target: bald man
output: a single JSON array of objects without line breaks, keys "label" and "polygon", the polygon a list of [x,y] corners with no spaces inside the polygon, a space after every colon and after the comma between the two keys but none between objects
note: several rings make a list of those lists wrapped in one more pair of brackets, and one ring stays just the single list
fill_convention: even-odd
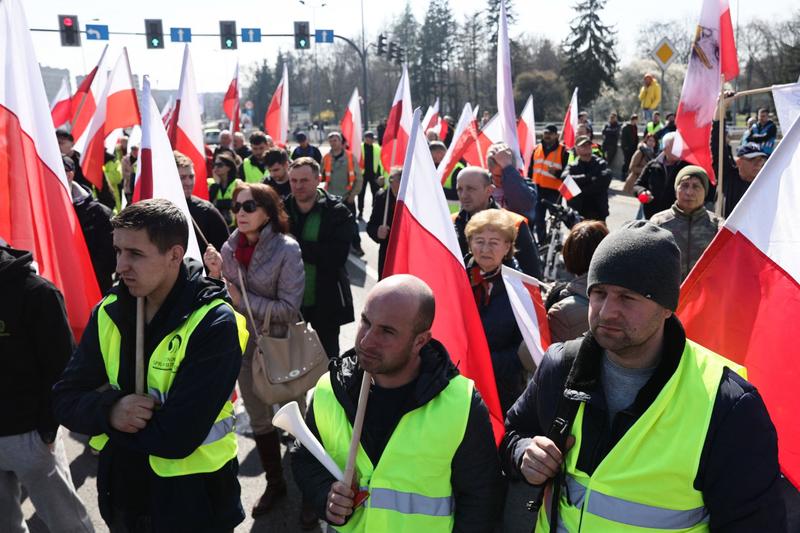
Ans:
[{"label": "bald man", "polygon": [[354,491],[332,477],[306,449],[298,445],[291,454],[294,477],[317,516],[341,531],[389,530],[394,532],[491,531],[502,500],[502,481],[487,410],[471,380],[460,375],[442,344],[432,338],[431,329],[435,313],[433,292],[422,280],[410,275],[395,275],[378,282],[367,296],[353,349],[334,361],[331,371],[320,379],[306,415],[306,424],[341,468],[345,468],[363,371],[371,372],[372,379],[356,467],[357,485],[371,494],[363,505],[354,509]]}]

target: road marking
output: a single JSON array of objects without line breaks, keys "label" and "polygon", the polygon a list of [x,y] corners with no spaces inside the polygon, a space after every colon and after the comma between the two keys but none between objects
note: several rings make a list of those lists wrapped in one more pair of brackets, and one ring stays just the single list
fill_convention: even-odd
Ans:
[{"label": "road marking", "polygon": [[378,281],[379,275],[377,271],[372,267],[364,261],[360,260],[351,254],[352,255],[348,255],[348,260],[352,265],[366,273],[366,275],[376,282]]}]

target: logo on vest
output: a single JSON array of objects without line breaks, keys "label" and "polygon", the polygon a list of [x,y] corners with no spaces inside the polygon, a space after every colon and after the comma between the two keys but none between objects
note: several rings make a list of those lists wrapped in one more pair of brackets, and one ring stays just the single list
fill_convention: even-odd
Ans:
[{"label": "logo on vest", "polygon": [[168,343],[168,353],[173,354],[180,348],[182,341],[180,334],[176,334]]}]

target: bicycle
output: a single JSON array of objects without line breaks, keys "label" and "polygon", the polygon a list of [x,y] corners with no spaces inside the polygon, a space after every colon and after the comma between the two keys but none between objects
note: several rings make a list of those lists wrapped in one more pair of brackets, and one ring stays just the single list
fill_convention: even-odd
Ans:
[{"label": "bicycle", "polygon": [[563,228],[571,229],[576,224],[582,220],[577,211],[565,205],[559,205],[542,198],[541,203],[548,209],[548,215],[546,219],[547,231],[545,241],[539,245],[538,251],[542,265],[543,282],[553,282],[569,278],[564,267],[561,251],[563,247],[564,233]]}]

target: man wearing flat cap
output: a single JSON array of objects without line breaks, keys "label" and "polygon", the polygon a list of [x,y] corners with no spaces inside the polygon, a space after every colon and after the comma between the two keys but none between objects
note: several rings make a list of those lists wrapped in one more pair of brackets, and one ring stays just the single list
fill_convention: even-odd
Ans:
[{"label": "man wearing flat cap", "polygon": [[506,430],[500,450],[506,473],[546,487],[537,518],[536,531],[612,531],[616,533],[652,531],[786,531],[786,511],[781,498],[776,432],[757,389],[745,379],[746,369],[689,340],[676,314],[680,283],[680,252],[671,233],[641,219],[607,235],[592,256],[587,278],[589,332],[580,338],[551,345],[526,390],[507,413]]},{"label": "man wearing flat cap", "polygon": [[675,180],[676,200],[670,208],[655,214],[650,219],[652,223],[669,231],[673,235],[680,251],[680,262],[681,280],[685,279],[724,223],[724,219],[704,208],[704,199],[708,196],[709,178],[704,169],[690,164],[679,171]]}]

